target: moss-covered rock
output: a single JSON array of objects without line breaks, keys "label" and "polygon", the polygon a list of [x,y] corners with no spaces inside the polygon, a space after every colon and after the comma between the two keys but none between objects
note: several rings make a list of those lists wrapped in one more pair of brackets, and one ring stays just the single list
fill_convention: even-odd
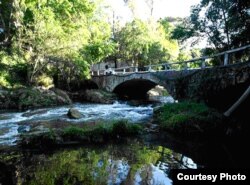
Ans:
[{"label": "moss-covered rock", "polygon": [[55,88],[50,88],[52,89],[48,89],[52,91],[57,95],[59,96],[57,97],[60,97],[65,103],[66,101],[66,105],[67,103],[71,104],[72,102],[72,100],[71,100],[66,92],[62,90]]},{"label": "moss-covered rock", "polygon": [[4,91],[6,92],[1,93],[0,98],[0,109],[17,109],[22,110],[32,108],[37,108],[41,107],[52,106],[70,104],[72,103],[70,99],[65,92],[60,91],[62,90],[53,89],[51,90],[45,89],[41,87],[35,87],[31,88],[20,88],[12,90]]},{"label": "moss-covered rock", "polygon": [[164,130],[170,131],[177,134],[187,135],[198,134],[212,134],[220,129],[224,119],[223,115],[222,115],[215,110],[208,107],[204,103],[184,102],[180,102],[182,103],[167,104],[161,107],[154,110],[154,116],[155,120],[159,123],[161,129]]}]

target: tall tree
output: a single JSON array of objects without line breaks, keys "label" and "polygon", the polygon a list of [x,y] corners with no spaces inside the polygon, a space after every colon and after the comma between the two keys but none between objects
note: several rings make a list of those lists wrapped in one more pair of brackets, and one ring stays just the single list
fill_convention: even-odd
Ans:
[{"label": "tall tree", "polygon": [[18,8],[20,7],[18,6],[20,2],[17,0],[1,0],[0,3],[0,48],[4,49],[8,49],[11,47],[12,39],[17,29],[19,28],[20,24],[18,17],[19,16],[21,15],[17,14],[20,12]]},{"label": "tall tree", "polygon": [[163,25],[157,22],[154,24],[141,21],[141,20],[136,19],[131,22],[126,24],[118,33],[118,43],[120,55],[123,61],[133,61],[137,65],[142,66],[146,64],[152,64],[159,63],[160,61],[173,60],[177,58],[178,52],[178,45],[176,41],[170,39],[169,33],[165,30]]},{"label": "tall tree", "polygon": [[[31,0],[25,0],[27,1],[22,1],[16,6],[19,10],[17,19],[19,20],[20,25],[14,39],[14,48],[21,53],[27,61],[29,66],[29,71],[28,80],[32,83],[37,75],[39,74],[50,65],[55,65],[53,64],[64,66],[73,66],[77,65],[79,67],[74,67],[74,70],[68,69],[62,73],[64,74],[68,71],[77,71],[86,75],[85,70],[86,72],[88,66],[87,61],[88,58],[84,58],[81,53],[82,48],[90,43],[95,42],[99,36],[99,40],[106,39],[108,30],[106,25],[100,21],[99,16],[96,11],[96,4],[89,0],[45,0],[41,1]],[[96,30],[100,30],[103,29],[102,34],[98,35]]]},{"label": "tall tree", "polygon": [[193,7],[191,13],[190,17],[177,26],[173,33],[173,38],[178,39],[185,40],[192,37],[196,37],[195,41],[202,38],[207,38],[210,44],[218,50],[221,50],[237,47],[248,44],[250,43],[250,38],[246,33],[250,33],[250,12],[249,14],[250,2],[248,1],[222,0],[202,0],[199,4]]}]

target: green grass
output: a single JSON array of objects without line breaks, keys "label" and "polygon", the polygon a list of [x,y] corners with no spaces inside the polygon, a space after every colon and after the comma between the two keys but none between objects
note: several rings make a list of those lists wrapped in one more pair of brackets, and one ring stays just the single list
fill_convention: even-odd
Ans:
[{"label": "green grass", "polygon": [[94,126],[81,128],[80,127],[72,126],[65,128],[62,135],[65,137],[72,138],[76,139],[80,137],[86,137],[91,139],[93,137],[101,137],[110,138],[120,136],[118,137],[123,137],[127,136],[136,135],[140,133],[142,129],[141,125],[129,123],[126,121],[120,120],[122,121],[116,121],[109,123],[102,122]]},{"label": "green grass", "polygon": [[173,131],[177,133],[182,133],[187,134],[199,132],[205,132],[210,129],[216,127],[217,123],[221,121],[221,115],[215,111],[215,110],[208,107],[204,104],[203,103],[187,102],[180,102],[182,103],[168,104],[167,104],[162,107],[158,109],[154,112],[154,116],[158,122],[161,128],[160,129]]},{"label": "green grass", "polygon": [[56,129],[51,130],[47,133],[36,135],[29,134],[25,134],[21,135],[21,141],[20,145],[24,147],[29,147],[34,148],[38,147],[42,148],[46,148],[58,145],[59,144],[79,143],[104,143],[110,141],[116,141],[123,138],[133,136],[140,134],[142,130],[141,126],[137,124],[129,123],[126,121],[120,120],[122,121],[105,122],[101,122],[97,124],[93,125],[86,125],[70,126],[65,128],[61,130],[61,129],[56,130]]}]

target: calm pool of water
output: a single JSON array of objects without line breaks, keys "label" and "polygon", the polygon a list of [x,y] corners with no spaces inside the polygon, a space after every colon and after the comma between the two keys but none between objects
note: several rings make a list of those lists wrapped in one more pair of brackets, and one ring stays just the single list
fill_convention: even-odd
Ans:
[{"label": "calm pool of water", "polygon": [[173,183],[169,174],[172,169],[198,168],[192,159],[182,154],[174,152],[174,151],[160,145],[143,144],[136,140],[131,140],[126,142],[126,144],[112,144],[101,146],[92,146],[62,149],[50,152],[34,152],[22,151],[2,152],[0,159],[0,167],[2,167],[0,174],[2,173],[2,180],[0,175],[0,179],[3,182],[8,182],[11,184],[39,184],[43,185],[58,184],[115,184],[149,184],[156,185],[160,184],[167,185]]}]

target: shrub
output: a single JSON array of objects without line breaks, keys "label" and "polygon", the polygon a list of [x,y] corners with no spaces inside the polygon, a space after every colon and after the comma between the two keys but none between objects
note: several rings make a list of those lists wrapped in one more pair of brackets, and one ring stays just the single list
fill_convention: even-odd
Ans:
[{"label": "shrub", "polygon": [[161,129],[173,131],[177,133],[189,134],[194,133],[205,132],[211,129],[217,128],[216,127],[216,125],[221,122],[222,118],[222,115],[217,112],[216,110],[209,108],[204,104],[203,103],[185,102],[180,102],[182,103],[168,104],[167,104],[162,107],[158,109],[154,112],[156,119],[159,123]]},{"label": "shrub", "polygon": [[38,76],[36,80],[36,82],[39,86],[43,86],[47,88],[54,86],[53,85],[53,79],[51,77],[47,76],[44,74],[39,76]]}]

